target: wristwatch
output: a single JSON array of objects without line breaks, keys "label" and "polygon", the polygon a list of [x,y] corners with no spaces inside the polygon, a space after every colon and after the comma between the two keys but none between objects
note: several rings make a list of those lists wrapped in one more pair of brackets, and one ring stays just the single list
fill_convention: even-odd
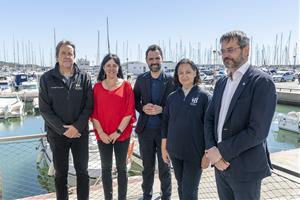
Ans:
[{"label": "wristwatch", "polygon": [[121,134],[123,132],[119,129],[118,129],[115,131],[119,134]]}]

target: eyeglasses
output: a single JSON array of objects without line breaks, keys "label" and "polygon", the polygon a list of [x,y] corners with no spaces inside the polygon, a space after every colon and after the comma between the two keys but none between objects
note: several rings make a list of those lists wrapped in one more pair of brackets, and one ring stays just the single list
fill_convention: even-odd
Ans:
[{"label": "eyeglasses", "polygon": [[221,49],[218,53],[220,54],[218,55],[223,55],[227,53],[227,54],[231,54],[235,52],[236,50],[242,48],[240,46],[233,48],[233,47],[225,49]]}]

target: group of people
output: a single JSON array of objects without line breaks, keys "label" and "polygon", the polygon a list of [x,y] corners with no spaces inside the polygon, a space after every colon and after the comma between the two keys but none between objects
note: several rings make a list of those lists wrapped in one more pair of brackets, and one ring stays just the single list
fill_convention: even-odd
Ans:
[{"label": "group of people", "polygon": [[118,190],[118,199],[123,200],[127,199],[127,186],[128,182],[126,162],[130,137],[136,117],[135,109],[139,114],[135,130],[138,138],[143,167],[142,199],[148,200],[152,199],[156,159],[158,163],[158,172],[161,185],[161,200],[171,200],[171,164],[173,168],[178,187],[178,195],[181,200],[191,200],[198,199],[198,189],[203,169],[214,165],[217,189],[220,199],[228,200],[237,199],[259,199],[262,179],[271,175],[271,164],[266,140],[276,105],[276,91],[271,77],[249,65],[248,58],[250,49],[248,36],[242,31],[231,31],[223,35],[220,40],[221,49],[220,53],[228,75],[217,81],[212,95],[201,88],[198,68],[192,60],[185,58],[179,61],[175,68],[174,77],[167,76],[162,69],[163,55],[161,48],[157,45],[148,46],[145,56],[150,70],[138,76],[133,89],[128,81],[124,80],[120,60],[116,54],[108,54],[103,59],[96,83],[92,89],[90,77],[78,68],[75,62],[76,51],[73,43],[69,41],[60,41],[56,48],[57,63],[54,68],[47,72],[41,77],[39,99],[41,113],[45,121],[47,136],[52,152],[55,171],[55,185],[57,199],[68,199],[67,177],[68,173],[69,151],[71,150],[77,177],[77,198],[84,200],[89,198],[88,151],[88,120],[92,121],[99,147],[104,195],[106,200],[113,199],[112,174],[112,160],[114,151],[116,162]]}]

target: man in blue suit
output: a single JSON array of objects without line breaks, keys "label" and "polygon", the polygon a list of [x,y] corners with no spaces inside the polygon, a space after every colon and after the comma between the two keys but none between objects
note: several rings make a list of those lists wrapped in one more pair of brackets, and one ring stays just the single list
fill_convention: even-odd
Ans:
[{"label": "man in blue suit", "polygon": [[228,77],[222,78],[216,83],[212,100],[208,108],[205,120],[205,132],[206,154],[212,164],[215,168],[215,173],[218,192],[220,200],[252,200],[259,199],[262,179],[271,175],[271,164],[266,141],[276,105],[276,93],[275,86],[270,76],[248,64],[249,48],[249,39],[243,31],[231,31],[223,35],[220,40],[222,60],[227,70]]}]

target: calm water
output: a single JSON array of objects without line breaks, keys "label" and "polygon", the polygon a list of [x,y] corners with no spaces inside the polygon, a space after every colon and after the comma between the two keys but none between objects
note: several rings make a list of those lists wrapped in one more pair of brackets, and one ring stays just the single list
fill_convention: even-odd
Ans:
[{"label": "calm water", "polygon": [[[295,133],[278,129],[277,114],[280,113],[287,113],[291,111],[300,111],[300,107],[281,105],[277,105],[276,110],[273,121],[271,126],[269,135],[268,139],[268,143],[271,152],[275,152],[288,149],[296,148],[300,147],[300,134]],[[44,125],[43,118],[39,115],[35,115],[29,114],[21,119],[16,119],[0,120],[0,137],[18,136],[23,135],[27,135],[38,134],[42,133]]]},{"label": "calm water", "polygon": [[[46,193],[49,191],[49,185],[53,184],[53,181],[49,180],[45,174],[46,172],[37,167],[36,160],[38,141],[30,141],[25,144],[19,145],[16,142],[8,144],[0,144],[0,176],[2,176],[3,192],[2,190],[3,199],[13,199]],[[300,147],[300,134],[281,130],[278,129],[277,114],[280,113],[287,113],[291,111],[300,111],[298,107],[281,105],[277,105],[276,112],[273,120],[268,139],[268,145],[271,152],[275,152],[283,150],[291,149]],[[41,116],[29,114],[20,119],[0,120],[0,137],[27,135],[38,134],[42,133],[44,124]],[[29,105],[28,109],[31,109]]]}]

